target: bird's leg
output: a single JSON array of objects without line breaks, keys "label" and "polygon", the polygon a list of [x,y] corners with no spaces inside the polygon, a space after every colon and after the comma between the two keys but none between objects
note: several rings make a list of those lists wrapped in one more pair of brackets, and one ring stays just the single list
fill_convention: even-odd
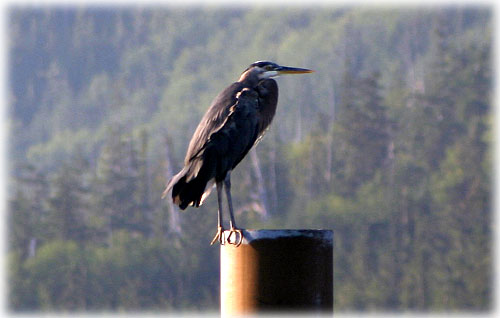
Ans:
[{"label": "bird's leg", "polygon": [[225,241],[224,236],[224,230],[222,226],[223,225],[222,214],[222,189],[223,185],[222,182],[218,182],[217,181],[216,186],[218,201],[218,225],[216,234],[210,244],[213,245],[217,240],[222,245],[224,245]]},{"label": "bird's leg", "polygon": [[[225,188],[228,204],[230,216],[230,232],[227,238],[227,241],[231,244],[238,246],[242,243],[243,237],[242,231],[236,227],[233,211],[232,201],[230,189],[231,187],[230,176],[230,172],[228,172],[224,181]],[[233,233],[235,233],[236,237],[234,243],[231,243],[230,239]]]}]

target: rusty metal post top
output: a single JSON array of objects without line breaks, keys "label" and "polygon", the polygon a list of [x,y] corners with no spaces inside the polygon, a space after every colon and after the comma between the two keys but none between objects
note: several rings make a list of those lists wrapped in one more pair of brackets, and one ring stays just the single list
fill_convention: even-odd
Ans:
[{"label": "rusty metal post top", "polygon": [[298,312],[331,313],[333,309],[333,230],[284,229],[282,230],[242,230],[243,238],[241,245],[237,246],[232,242],[239,240],[234,234],[229,236],[230,230],[224,233],[231,243],[222,245],[220,250],[221,304],[221,317],[231,317],[259,313]]},{"label": "rusty metal post top", "polygon": [[[323,242],[326,244],[333,244],[333,230],[317,229],[261,229],[257,230],[251,229],[242,229],[243,237],[242,244],[251,244],[253,241],[265,239],[274,239],[290,237],[306,237],[318,240]],[[229,237],[231,242],[236,239],[236,234]],[[229,234],[229,231],[225,231],[226,238]]]}]

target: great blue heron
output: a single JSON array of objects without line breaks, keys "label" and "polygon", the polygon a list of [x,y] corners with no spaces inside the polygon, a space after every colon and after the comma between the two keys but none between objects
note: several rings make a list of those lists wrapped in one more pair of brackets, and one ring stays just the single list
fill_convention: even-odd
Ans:
[{"label": "great blue heron", "polygon": [[[282,66],[268,61],[259,61],[252,64],[243,72],[238,81],[232,84],[221,92],[214,100],[199,124],[190,142],[184,162],[184,168],[169,181],[162,196],[164,198],[171,189],[173,202],[183,209],[190,205],[197,207],[201,205],[211,191],[215,182],[218,199],[218,226],[216,234],[211,243],[218,241],[223,245],[226,241],[231,244],[240,245],[243,238],[241,230],[236,227],[233,210],[230,188],[230,173],[256,143],[261,139],[275,115],[278,98],[278,87],[276,81],[271,79],[282,74],[297,74],[314,72],[308,69]],[[227,240],[224,236],[222,213],[223,207],[222,195],[223,187],[225,188],[230,217],[230,229]],[[234,232],[236,237],[232,243],[230,237]]]}]

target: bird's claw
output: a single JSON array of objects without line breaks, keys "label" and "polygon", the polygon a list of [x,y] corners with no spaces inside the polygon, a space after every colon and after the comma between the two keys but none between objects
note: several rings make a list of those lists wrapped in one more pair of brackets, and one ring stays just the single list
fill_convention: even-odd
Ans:
[{"label": "bird's claw", "polygon": [[219,226],[215,235],[213,239],[210,244],[211,245],[213,245],[217,240],[222,245],[224,245],[226,240],[224,232],[225,233],[224,229],[220,226]]},{"label": "bird's claw", "polygon": [[[221,245],[225,245],[226,241],[228,244],[235,245],[235,247],[237,247],[241,245],[243,239],[243,235],[241,230],[233,227],[229,230],[229,233],[226,238],[225,231],[222,227],[218,227],[217,231],[215,235],[210,244],[211,245],[213,245],[217,240]],[[235,234],[235,239],[231,241],[231,237]]]},{"label": "bird's claw", "polygon": [[[237,247],[241,245],[243,239],[243,235],[241,230],[233,227],[231,227],[230,231],[229,229],[229,234],[226,240],[229,244],[232,244],[236,246],[234,247]],[[231,239],[231,236],[234,234],[232,233],[236,233],[236,237],[234,241],[232,243]]]}]

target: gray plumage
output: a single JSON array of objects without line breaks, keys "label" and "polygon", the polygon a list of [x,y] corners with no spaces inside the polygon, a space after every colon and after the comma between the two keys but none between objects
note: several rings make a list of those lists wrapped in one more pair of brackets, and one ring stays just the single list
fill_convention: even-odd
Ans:
[{"label": "gray plumage", "polygon": [[220,93],[214,100],[198,126],[190,142],[184,162],[184,168],[170,180],[163,195],[164,197],[172,188],[172,197],[174,201],[181,209],[185,209],[188,205],[199,206],[211,191],[213,182],[223,181],[228,171],[232,170],[244,157],[252,147],[262,136],[272,121],[276,110],[278,93],[278,87],[274,79],[266,79],[258,81],[249,78],[234,83]]},{"label": "gray plumage", "polygon": [[[223,245],[226,241],[236,245],[241,244],[243,237],[242,231],[235,226],[231,195],[230,173],[241,161],[249,151],[262,137],[271,123],[275,115],[278,98],[278,87],[276,81],[271,78],[283,74],[293,74],[310,73],[312,70],[282,66],[272,62],[260,61],[252,64],[243,72],[238,81],[232,84],[221,92],[214,100],[206,113],[201,120],[191,140],[185,157],[183,169],[169,181],[162,197],[166,196],[171,189],[173,202],[183,209],[190,205],[198,207],[210,193],[215,182],[217,190],[219,208],[218,215],[218,230],[212,242],[218,241]],[[225,187],[230,217],[230,229],[228,237],[223,236],[222,203],[222,195]],[[231,242],[232,233],[237,237]]]}]

